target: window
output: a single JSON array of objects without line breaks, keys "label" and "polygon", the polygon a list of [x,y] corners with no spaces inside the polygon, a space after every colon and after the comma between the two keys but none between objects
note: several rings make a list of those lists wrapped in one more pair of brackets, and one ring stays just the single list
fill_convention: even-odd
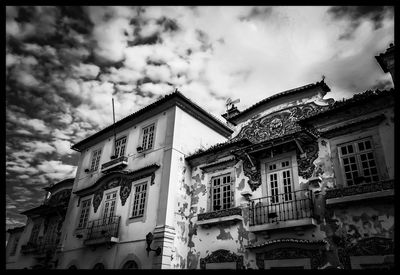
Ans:
[{"label": "window", "polygon": [[29,242],[36,244],[38,240],[39,233],[41,224],[40,222],[36,222],[33,226],[32,232],[31,233]]},{"label": "window", "polygon": [[226,174],[228,175],[223,175],[212,179],[212,185],[211,189],[212,197],[212,211],[214,211],[226,209],[230,208],[234,206],[234,195],[232,183],[232,179],[230,174]]},{"label": "window", "polygon": [[140,217],[144,215],[145,204],[146,200],[147,184],[147,182],[143,183],[142,183],[135,185],[135,190],[133,206],[132,217]]},{"label": "window", "polygon": [[89,199],[82,201],[82,203],[81,212],[79,220],[78,228],[86,228],[89,216],[90,207],[91,199]]},{"label": "window", "polygon": [[13,241],[12,248],[10,252],[10,256],[14,256],[16,253],[16,249],[17,251],[18,244],[20,237],[21,236],[15,236]]},{"label": "window", "polygon": [[142,150],[147,150],[152,148],[153,147],[154,133],[154,128],[155,128],[154,124],[151,125],[144,128],[143,129],[143,137],[142,146]]},{"label": "window", "polygon": [[355,141],[340,145],[338,149],[339,149],[339,156],[341,161],[342,167],[344,174],[345,180],[348,186],[359,184],[365,182],[367,183],[379,181],[377,166],[375,159],[374,152],[371,138]]},{"label": "window", "polygon": [[125,155],[126,139],[126,137],[124,137],[117,139],[115,142],[115,156],[116,158],[121,157]]},{"label": "window", "polygon": [[58,221],[56,220],[51,220],[48,225],[47,228],[44,239],[45,243],[51,244],[56,242],[57,234]]},{"label": "window", "polygon": [[99,149],[98,150],[94,150],[93,153],[91,162],[90,171],[96,171],[98,169],[101,155],[101,151],[103,150]]},{"label": "window", "polygon": [[291,167],[290,160],[286,159],[266,164],[267,178],[267,184],[270,198],[272,203],[279,203],[283,200],[284,201],[291,201],[293,198],[293,180]]},{"label": "window", "polygon": [[107,221],[113,222],[112,221],[112,219],[115,213],[116,203],[116,199],[117,193],[116,191],[111,193],[106,194],[105,204],[104,208],[103,217],[103,223],[107,223]]}]

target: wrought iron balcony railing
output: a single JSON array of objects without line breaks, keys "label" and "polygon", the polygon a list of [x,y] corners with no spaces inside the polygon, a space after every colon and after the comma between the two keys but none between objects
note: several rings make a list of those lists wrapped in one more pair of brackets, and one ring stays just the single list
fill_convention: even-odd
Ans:
[{"label": "wrought iron balcony railing", "polygon": [[128,159],[126,156],[122,156],[118,158],[117,158],[103,164],[102,164],[101,168],[101,172],[103,172],[116,169],[125,167],[128,163]]},{"label": "wrought iron balcony railing", "polygon": [[87,232],[85,240],[86,244],[88,241],[95,240],[99,240],[103,239],[106,241],[112,238],[112,237],[117,238],[118,238],[119,227],[120,221],[120,216],[111,216],[109,217],[91,221],[88,224],[87,228]]},{"label": "wrought iron balcony railing", "polygon": [[297,220],[307,218],[312,218],[314,213],[313,209],[312,192],[308,190],[299,190],[301,191],[290,192],[282,194],[278,194],[271,196],[263,197],[251,200],[249,209],[250,211],[250,226],[266,224],[275,222],[293,220]]}]

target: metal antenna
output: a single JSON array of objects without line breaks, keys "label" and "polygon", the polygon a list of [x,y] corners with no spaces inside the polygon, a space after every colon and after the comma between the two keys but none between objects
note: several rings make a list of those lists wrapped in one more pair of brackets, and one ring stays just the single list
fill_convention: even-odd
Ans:
[{"label": "metal antenna", "polygon": [[115,124],[115,117],[114,104],[114,100],[112,97],[113,116],[113,124],[114,140],[114,157],[116,157],[115,153],[116,147],[116,139]]}]

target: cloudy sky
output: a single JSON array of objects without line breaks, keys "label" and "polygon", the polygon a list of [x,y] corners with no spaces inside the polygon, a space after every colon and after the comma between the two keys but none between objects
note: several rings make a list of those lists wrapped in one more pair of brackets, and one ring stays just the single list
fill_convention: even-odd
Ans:
[{"label": "cloudy sky", "polygon": [[394,9],[390,7],[236,7],[6,7],[6,14],[6,220],[7,228],[21,225],[26,220],[19,212],[37,206],[44,198],[42,187],[75,175],[78,154],[70,149],[71,145],[113,123],[111,99],[115,99],[116,119],[122,118],[178,88],[183,94],[219,118],[225,109],[224,103],[228,97],[241,100],[237,106],[241,111],[262,99],[285,90],[320,81],[323,74],[326,82],[333,90],[327,95],[338,100],[369,89],[393,87],[390,75],[384,74],[374,57],[385,50],[394,40]]}]

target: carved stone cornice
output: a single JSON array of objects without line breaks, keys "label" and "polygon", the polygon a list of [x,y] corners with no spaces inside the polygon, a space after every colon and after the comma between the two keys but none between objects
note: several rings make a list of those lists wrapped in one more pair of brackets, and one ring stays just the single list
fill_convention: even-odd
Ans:
[{"label": "carved stone cornice", "polygon": [[298,247],[280,247],[267,251],[263,253],[256,253],[256,263],[259,269],[265,269],[264,262],[266,260],[292,259],[305,258],[310,258],[311,265],[311,269],[316,269],[324,264],[325,257],[321,249],[318,248],[310,249]]},{"label": "carved stone cornice", "polygon": [[212,252],[211,254],[204,258],[200,259],[200,268],[202,269],[206,269],[206,264],[209,263],[217,263],[232,262],[236,262],[236,269],[243,269],[243,256],[241,255],[237,255],[234,253],[227,250],[222,249]]},{"label": "carved stone cornice", "polygon": [[197,220],[199,221],[204,220],[210,219],[223,217],[235,215],[242,215],[242,209],[238,207],[234,208],[232,208],[221,210],[210,212],[202,213],[198,214]]},{"label": "carved stone cornice", "polygon": [[277,137],[300,131],[302,128],[297,122],[297,121],[318,113],[327,109],[329,105],[323,107],[312,102],[305,104],[291,107],[271,113],[253,121],[247,125],[243,127],[239,133],[234,139],[248,138],[252,143],[256,143],[271,139],[277,138]]}]

